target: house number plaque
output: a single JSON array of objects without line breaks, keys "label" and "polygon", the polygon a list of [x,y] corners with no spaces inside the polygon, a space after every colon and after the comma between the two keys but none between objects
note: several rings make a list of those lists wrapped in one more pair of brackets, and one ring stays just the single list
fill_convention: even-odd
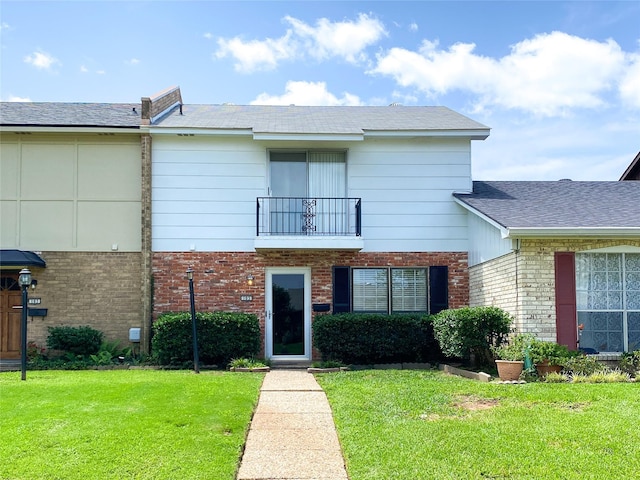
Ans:
[{"label": "house number plaque", "polygon": [[243,301],[251,301],[253,300],[253,296],[251,295],[241,295],[240,300]]}]

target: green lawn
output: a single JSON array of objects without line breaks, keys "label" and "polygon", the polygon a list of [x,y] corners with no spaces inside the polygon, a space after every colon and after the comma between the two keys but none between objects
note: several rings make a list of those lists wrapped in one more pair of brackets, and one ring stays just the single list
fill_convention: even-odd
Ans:
[{"label": "green lawn", "polygon": [[235,475],[251,416],[256,404],[263,375],[204,372],[198,375],[188,371],[116,370],[108,371],[29,371],[26,382],[21,381],[19,372],[0,373],[0,480],[40,479],[88,480],[95,479],[199,479],[232,480]]},{"label": "green lawn", "polygon": [[355,371],[338,374],[327,374],[316,377],[327,393],[332,408],[351,480],[488,479],[617,479],[638,478],[640,470],[640,384],[557,384],[531,383],[524,385],[489,384],[445,375],[435,371]]}]

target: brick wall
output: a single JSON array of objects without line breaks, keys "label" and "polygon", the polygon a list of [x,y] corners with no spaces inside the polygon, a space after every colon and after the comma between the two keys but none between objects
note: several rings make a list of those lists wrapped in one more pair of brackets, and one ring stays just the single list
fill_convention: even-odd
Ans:
[{"label": "brick wall", "polygon": [[516,275],[516,253],[511,253],[469,268],[470,306],[495,306],[503,309],[518,318],[519,307],[518,302]]},{"label": "brick wall", "polygon": [[[271,251],[262,253],[242,252],[176,252],[172,253],[156,252],[153,257],[154,301],[153,310],[155,319],[159,313],[171,311],[189,311],[189,288],[185,272],[191,266],[194,270],[194,292],[196,309],[200,311],[240,311],[257,314],[264,333],[265,290],[265,267],[311,267],[312,303],[332,303],[332,266],[371,267],[382,266],[405,267],[426,267],[436,265],[447,265],[449,269],[449,304],[452,309],[468,304],[469,283],[466,253],[363,253],[343,251]],[[240,295],[252,295],[252,302],[240,301]],[[246,279],[250,273],[254,278],[253,286],[249,286]]]},{"label": "brick wall", "polygon": [[141,278],[141,253],[110,252],[98,253],[43,252],[41,256],[47,263],[46,269],[32,269],[33,276],[38,282],[37,289],[29,291],[29,296],[41,298],[41,304],[36,307],[48,308],[48,316],[29,318],[28,329],[28,340],[45,346],[48,333],[47,327],[64,325],[77,326],[89,325],[103,332],[107,340],[120,340],[123,347],[129,345],[128,339],[129,327],[142,327]]},{"label": "brick wall", "polygon": [[554,254],[558,251],[569,251],[576,252],[623,245],[640,246],[640,239],[618,239],[614,240],[586,239],[531,239],[521,241],[519,253],[512,253],[470,268],[470,305],[494,305],[500,307],[516,316],[516,327],[518,331],[533,333],[540,339],[552,341],[556,341],[555,284],[555,273]]}]

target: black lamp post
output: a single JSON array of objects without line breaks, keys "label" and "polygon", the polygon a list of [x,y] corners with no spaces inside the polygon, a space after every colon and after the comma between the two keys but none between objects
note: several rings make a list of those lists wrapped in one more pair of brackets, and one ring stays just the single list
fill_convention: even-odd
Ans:
[{"label": "black lamp post", "polygon": [[26,381],[27,350],[27,325],[28,293],[28,289],[32,281],[31,271],[25,268],[19,272],[19,278],[18,282],[22,290],[22,307],[21,330],[21,379]]},{"label": "black lamp post", "polygon": [[198,352],[197,331],[196,321],[195,304],[194,296],[193,275],[193,271],[190,266],[186,272],[189,282],[190,304],[190,311],[192,323],[193,350],[194,358],[194,373],[200,373],[199,368],[199,356]]}]

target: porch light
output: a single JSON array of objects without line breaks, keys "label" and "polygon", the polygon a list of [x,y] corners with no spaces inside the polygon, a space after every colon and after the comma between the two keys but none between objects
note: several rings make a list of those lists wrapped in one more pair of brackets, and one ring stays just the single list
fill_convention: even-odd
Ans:
[{"label": "porch light", "polygon": [[27,320],[28,298],[28,289],[32,282],[32,276],[30,270],[24,267],[19,273],[18,282],[22,290],[22,306],[21,329],[21,380],[26,380],[27,350]]},{"label": "porch light", "polygon": [[25,268],[19,272],[19,280],[18,280],[21,287],[27,287],[31,285],[32,279],[31,273],[29,269]]},{"label": "porch light", "polygon": [[254,282],[254,278],[253,275],[249,274],[247,277],[247,284],[250,286],[252,286]]}]

